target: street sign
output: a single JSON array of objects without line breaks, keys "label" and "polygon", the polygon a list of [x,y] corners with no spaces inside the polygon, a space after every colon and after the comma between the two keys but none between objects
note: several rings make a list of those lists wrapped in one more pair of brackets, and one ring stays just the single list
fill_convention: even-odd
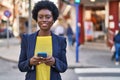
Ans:
[{"label": "street sign", "polygon": [[11,16],[11,12],[9,10],[5,10],[4,13],[4,15],[8,18]]},{"label": "street sign", "polygon": [[4,13],[4,15],[8,18],[7,23],[7,46],[9,49],[9,34],[8,29],[9,23],[9,19],[11,15],[11,12],[9,10],[5,10]]}]

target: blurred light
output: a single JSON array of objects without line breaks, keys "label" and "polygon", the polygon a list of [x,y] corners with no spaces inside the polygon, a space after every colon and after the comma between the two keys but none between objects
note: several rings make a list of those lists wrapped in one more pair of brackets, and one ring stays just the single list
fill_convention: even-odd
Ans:
[{"label": "blurred light", "polygon": [[113,20],[114,19],[112,15],[110,15],[109,18],[109,20]]},{"label": "blurred light", "polygon": [[36,3],[39,1],[42,1],[40,0],[33,0],[35,4]]},{"label": "blurred light", "polygon": [[80,0],[75,0],[75,3],[80,3]]},{"label": "blurred light", "polygon": [[91,2],[95,2],[95,0],[90,0]]}]

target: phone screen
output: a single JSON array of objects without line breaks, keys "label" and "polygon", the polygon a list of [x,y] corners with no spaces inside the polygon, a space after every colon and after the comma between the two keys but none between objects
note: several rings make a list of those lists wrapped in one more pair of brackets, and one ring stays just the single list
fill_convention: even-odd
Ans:
[{"label": "phone screen", "polygon": [[38,55],[40,57],[46,58],[47,57],[47,53],[45,52],[38,52],[37,56]]}]

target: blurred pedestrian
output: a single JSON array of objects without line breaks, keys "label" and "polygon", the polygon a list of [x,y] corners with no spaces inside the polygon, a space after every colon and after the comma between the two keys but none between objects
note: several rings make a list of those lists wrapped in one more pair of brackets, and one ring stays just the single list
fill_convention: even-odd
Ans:
[{"label": "blurred pedestrian", "polygon": [[68,41],[69,46],[72,46],[73,44],[73,31],[69,23],[68,25],[66,35],[67,35]]},{"label": "blurred pedestrian", "polygon": [[59,24],[60,25],[56,26],[55,30],[55,34],[59,35],[60,36],[64,36],[65,32],[65,30],[63,26]]},{"label": "blurred pedestrian", "polygon": [[116,59],[119,60],[120,60],[120,28],[119,30],[114,37],[113,42],[114,40],[114,45],[112,46],[115,46],[115,50],[113,55],[112,56],[112,60]]},{"label": "blurred pedestrian", "polygon": [[[38,24],[40,28],[40,30],[36,31],[36,32],[29,35],[28,34],[24,34],[22,37],[21,48],[18,65],[20,71],[25,72],[27,72],[25,80],[62,80],[60,74],[61,73],[66,71],[67,67],[66,50],[66,39],[64,37],[58,36],[51,32],[50,30],[52,26],[57,19],[59,15],[58,9],[53,2],[49,1],[38,1],[40,2],[36,3],[33,9],[32,13],[33,19],[35,19]],[[45,58],[41,56],[42,57],[37,56],[38,54],[38,52],[42,52],[47,53],[47,57]],[[49,45],[48,43],[49,41]]]}]

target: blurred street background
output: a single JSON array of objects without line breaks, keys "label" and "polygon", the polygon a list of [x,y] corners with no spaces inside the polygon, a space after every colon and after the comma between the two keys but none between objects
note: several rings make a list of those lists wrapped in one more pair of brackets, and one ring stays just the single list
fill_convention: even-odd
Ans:
[{"label": "blurred street background", "polygon": [[[68,69],[65,73],[61,73],[63,80],[120,80],[120,64],[116,65],[115,60],[116,59],[112,58],[113,55],[115,50],[113,48],[114,43],[113,39],[120,26],[120,0],[50,0],[52,1],[56,4],[59,10],[60,14],[60,16],[51,29],[51,31],[58,35],[59,35],[60,31],[62,31],[64,37],[66,37],[67,41],[67,53]],[[38,0],[0,0],[0,67],[1,65],[0,72],[0,80],[24,80],[25,73],[21,73],[18,69],[17,65],[18,61],[19,54],[20,52],[21,34],[26,33],[30,34],[38,30],[38,27],[35,21],[32,19],[31,14],[32,9],[34,5]],[[72,44],[70,44],[68,34],[67,32],[68,28],[68,23],[72,30]],[[60,30],[61,28],[62,26],[62,30]]]}]

